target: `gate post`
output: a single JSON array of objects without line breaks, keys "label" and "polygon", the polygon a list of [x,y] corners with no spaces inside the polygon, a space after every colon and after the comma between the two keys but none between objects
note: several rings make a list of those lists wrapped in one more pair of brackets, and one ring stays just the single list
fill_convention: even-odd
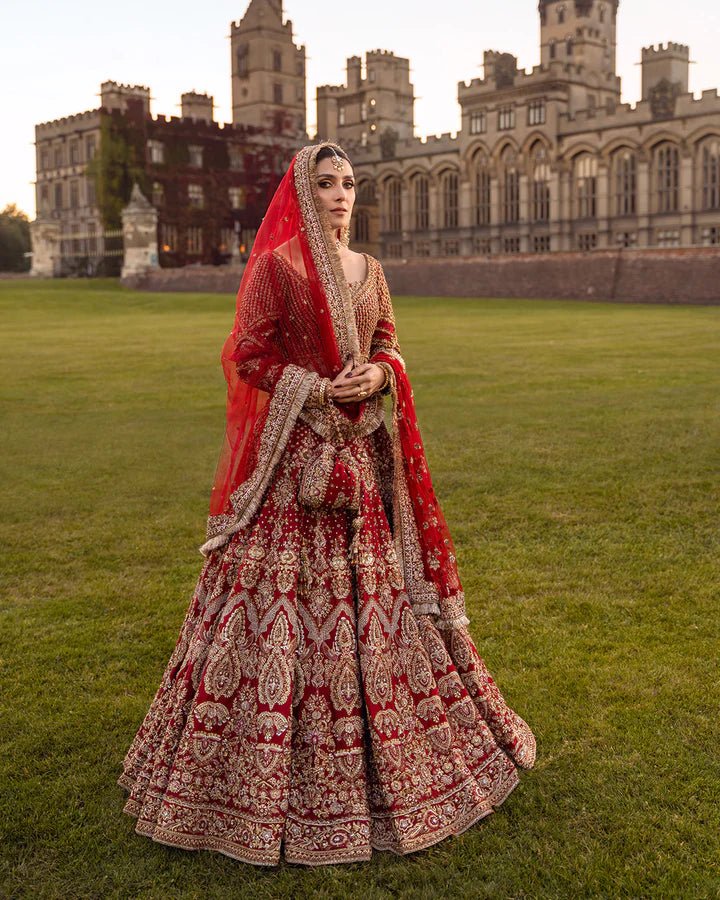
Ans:
[{"label": "gate post", "polygon": [[157,224],[158,220],[157,211],[141,192],[136,182],[133,187],[128,205],[123,209],[122,214],[124,257],[121,278],[125,279],[129,276],[145,274],[149,269],[158,268]]},{"label": "gate post", "polygon": [[55,277],[58,273],[58,263],[60,256],[60,223],[52,219],[39,217],[30,223],[32,259],[30,275],[37,277]]}]

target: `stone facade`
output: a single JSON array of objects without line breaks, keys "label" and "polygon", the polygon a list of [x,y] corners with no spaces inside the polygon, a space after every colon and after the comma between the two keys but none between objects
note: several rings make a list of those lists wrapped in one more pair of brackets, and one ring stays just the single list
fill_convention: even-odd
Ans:
[{"label": "stone facade", "polygon": [[[514,55],[490,50],[484,53],[484,77],[458,83],[462,127],[458,134],[424,138],[400,135],[389,121],[379,121],[358,140],[357,123],[319,112],[330,107],[330,98],[357,96],[348,60],[348,86],[318,89],[319,138],[337,138],[351,153],[359,180],[353,245],[385,258],[442,257],[604,249],[720,245],[720,100],[716,90],[704,91],[697,100],[688,91],[689,48],[675,43],[642,49],[642,99],[634,105],[620,103],[620,79],[615,73],[617,0],[540,0],[540,63],[530,71],[519,70]],[[363,84],[363,99],[370,105],[375,97],[370,84]],[[398,102],[408,93],[403,81],[395,88]]]}]

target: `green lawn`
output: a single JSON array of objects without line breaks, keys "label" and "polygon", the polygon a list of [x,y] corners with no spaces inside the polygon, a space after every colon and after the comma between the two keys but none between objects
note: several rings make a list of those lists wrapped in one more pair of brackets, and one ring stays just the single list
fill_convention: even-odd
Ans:
[{"label": "green lawn", "polygon": [[3,600],[0,615],[1,897],[82,898],[438,898],[720,897],[720,727],[718,723],[720,377],[720,322],[717,308],[544,301],[397,298],[396,315],[435,483],[457,546],[474,638],[509,702],[532,726],[538,738],[538,763],[499,811],[462,835],[408,858],[376,853],[371,863],[325,868],[255,868],[214,853],[173,850],[136,835],[116,781],[123,756],[157,688],[199,573],[208,496],[222,433],[224,390],[218,354],[232,321],[233,296],[134,294],[112,282],[0,282]]}]

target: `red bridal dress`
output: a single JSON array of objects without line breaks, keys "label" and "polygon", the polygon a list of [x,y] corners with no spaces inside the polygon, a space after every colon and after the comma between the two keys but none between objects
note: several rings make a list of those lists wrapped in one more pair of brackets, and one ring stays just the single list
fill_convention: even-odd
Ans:
[{"label": "red bridal dress", "polygon": [[[297,153],[267,213],[239,291],[235,325],[222,353],[228,385],[227,432],[213,488],[203,566],[175,647],[153,701],[125,757],[118,783],[130,793],[123,810],[137,819],[136,831],[161,843],[187,849],[211,849],[253,864],[332,864],[370,859],[373,849],[409,854],[463,831],[499,806],[518,783],[518,772],[535,764],[535,737],[525,721],[507,705],[471,639],[450,535],[433,491],[396,332],[390,296],[380,262],[367,255],[367,277],[349,286],[314,192],[315,158],[322,143]],[[325,386],[347,360],[377,362],[388,373],[388,390],[352,404],[325,402]],[[385,401],[392,401],[392,429],[385,426]]]}]

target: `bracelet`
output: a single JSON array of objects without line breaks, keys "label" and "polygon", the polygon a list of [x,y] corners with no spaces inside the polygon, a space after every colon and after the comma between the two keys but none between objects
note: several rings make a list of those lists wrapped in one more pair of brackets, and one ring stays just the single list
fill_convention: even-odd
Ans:
[{"label": "bracelet", "polygon": [[390,381],[390,367],[386,364],[378,363],[383,370],[385,374],[385,378],[383,384],[378,388],[378,392],[382,393],[388,388]]}]

